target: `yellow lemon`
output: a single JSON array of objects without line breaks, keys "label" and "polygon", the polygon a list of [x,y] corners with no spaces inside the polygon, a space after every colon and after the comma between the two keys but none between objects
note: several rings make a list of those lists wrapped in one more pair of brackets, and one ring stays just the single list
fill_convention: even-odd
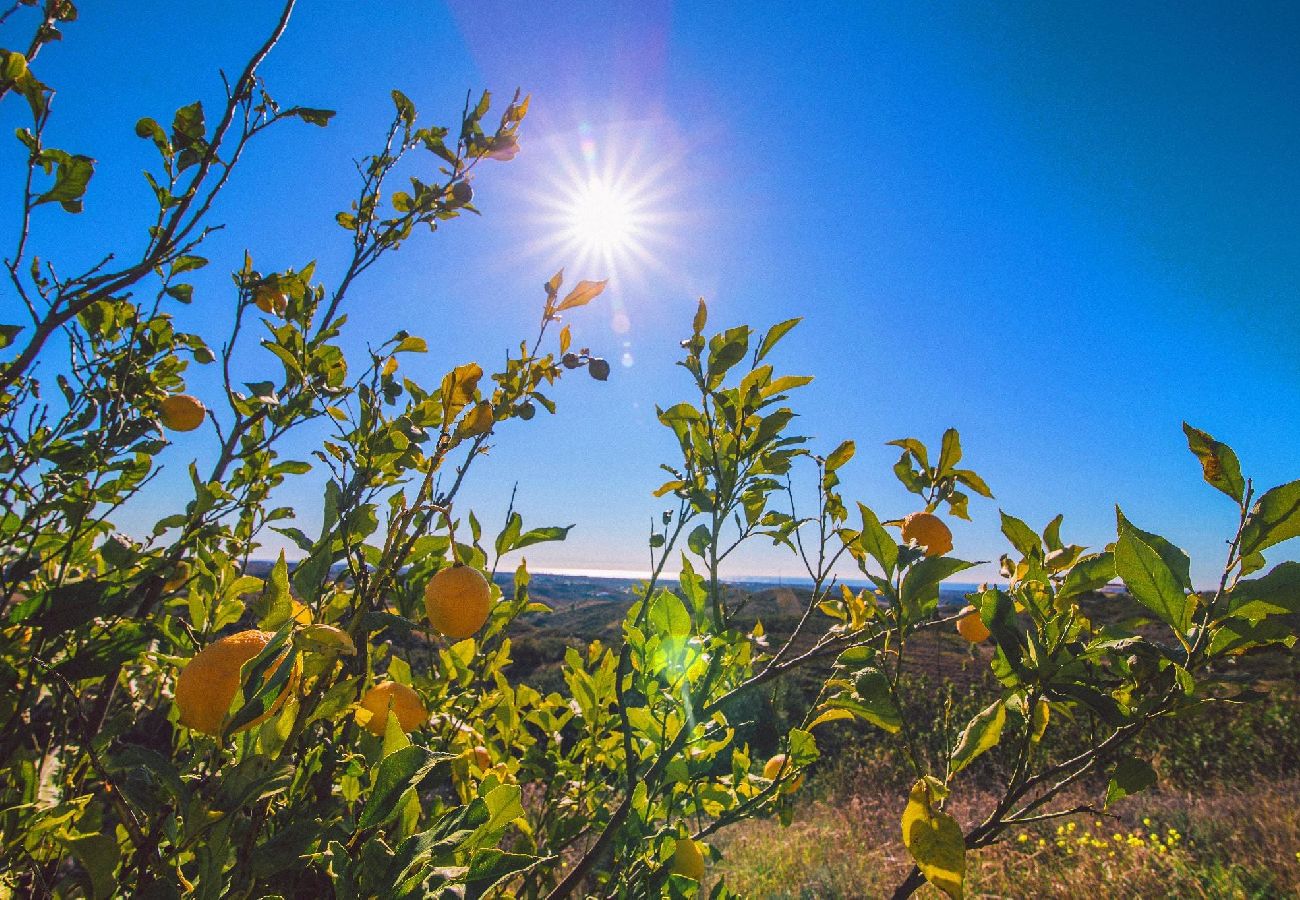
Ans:
[{"label": "yellow lemon", "polygon": [[428,721],[428,714],[417,692],[410,687],[393,681],[384,681],[375,685],[365,692],[361,699],[361,707],[372,713],[365,727],[378,736],[382,736],[386,730],[388,711],[392,709],[403,732],[408,733],[423,726]]},{"label": "yellow lemon", "polygon": [[703,877],[705,865],[703,856],[699,846],[695,841],[685,838],[678,838],[676,844],[670,868],[671,873],[685,876],[699,882]]},{"label": "yellow lemon", "polygon": [[[768,759],[763,768],[763,777],[775,780],[786,766],[787,754],[778,754]],[[803,774],[798,774],[786,787],[786,791],[793,792],[799,789],[803,783]]]},{"label": "yellow lemon", "polygon": [[160,418],[166,428],[176,431],[187,432],[197,429],[202,425],[206,411],[204,405],[194,396],[181,394],[169,396],[163,400],[160,406]]},{"label": "yellow lemon", "polygon": [[971,606],[966,606],[961,612],[960,617],[956,623],[956,628],[959,634],[967,641],[973,643],[979,643],[986,640],[990,637],[990,631],[984,623],[979,613]]},{"label": "yellow lemon", "polygon": [[[189,661],[177,678],[175,700],[180,712],[180,722],[191,729],[215,736],[219,736],[222,723],[241,684],[241,667],[260,653],[272,637],[270,633],[254,630],[248,630],[225,637],[206,646]],[[263,715],[236,730],[242,731],[260,724],[280,709],[296,682],[299,667],[296,662],[288,686]]]},{"label": "yellow lemon", "polygon": [[462,640],[471,636],[481,628],[488,618],[490,605],[490,588],[486,579],[475,568],[459,564],[438,571],[427,584],[424,592],[426,613],[433,629],[453,640]]},{"label": "yellow lemon", "polygon": [[904,519],[901,531],[903,542],[909,544],[914,543],[922,548],[928,557],[941,556],[951,551],[953,547],[951,531],[940,518],[930,513],[922,511],[910,514]]}]

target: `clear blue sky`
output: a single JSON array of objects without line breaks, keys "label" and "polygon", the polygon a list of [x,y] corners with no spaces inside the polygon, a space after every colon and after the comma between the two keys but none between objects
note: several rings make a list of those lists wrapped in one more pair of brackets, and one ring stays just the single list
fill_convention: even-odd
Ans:
[{"label": "clear blue sky", "polygon": [[[817,379],[798,399],[802,428],[823,452],[852,437],[859,455],[844,472],[846,494],[892,517],[915,508],[889,472],[896,453],[883,442],[909,434],[934,443],[947,425],[961,429],[969,463],[985,475],[998,500],[972,502],[975,523],[954,525],[959,556],[994,560],[1005,547],[996,527],[999,506],[1038,526],[1063,511],[1065,538],[1097,547],[1113,536],[1113,505],[1189,550],[1198,582],[1216,577],[1233,505],[1202,482],[1179,427],[1184,418],[1233,445],[1260,485],[1300,477],[1300,8],[1292,3],[833,5],[437,2],[348,3],[306,0],[264,73],[277,100],[339,110],[328,130],[288,124],[255,149],[216,213],[228,228],[211,241],[195,307],[177,314],[190,327],[221,320],[233,301],[226,276],[249,245],[265,270],[317,260],[326,283],[341,270],[348,237],[331,220],[352,194],[351,160],[368,151],[390,112],[389,89],[406,91],[427,119],[453,124],[469,88],[533,93],[518,159],[483,172],[475,187],[482,215],[410,244],[368,277],[353,299],[354,348],[408,326],[438,351],[408,365],[428,377],[471,358],[490,364],[534,327],[541,282],[562,264],[573,278],[605,276],[558,247],[545,216],[587,138],[597,164],[646,182],[657,224],[648,242],[654,265],[621,266],[607,295],[572,319],[578,340],[615,363],[607,385],[576,377],[555,392],[560,415],[507,426],[465,495],[486,522],[499,521],[514,480],[527,522],[577,524],[567,544],[530,550],[532,567],[644,569],[646,525],[661,507],[649,496],[674,448],[652,409],[686,398],[686,378],[673,364],[697,297],[706,297],[716,326],[806,317],[776,362]],[[216,109],[220,68],[235,72],[276,16],[274,3],[83,3],[80,20],[36,62],[36,74],[59,89],[51,142],[101,161],[73,236],[37,243],[70,269],[112,247],[139,247],[152,148],[131,132],[139,115],[169,121],[174,108],[199,97]],[[205,439],[186,436],[172,449],[159,497],[179,489],[187,460],[207,454]],[[732,571],[795,575],[794,563],[757,546]],[[310,476],[284,496],[314,529],[321,485]],[[197,393],[212,391],[216,372],[195,374]],[[44,207],[43,226],[62,227],[63,212]],[[276,368],[250,357],[248,381]],[[20,103],[6,104],[7,128],[19,125]],[[2,149],[6,174],[19,148],[12,140]]]}]

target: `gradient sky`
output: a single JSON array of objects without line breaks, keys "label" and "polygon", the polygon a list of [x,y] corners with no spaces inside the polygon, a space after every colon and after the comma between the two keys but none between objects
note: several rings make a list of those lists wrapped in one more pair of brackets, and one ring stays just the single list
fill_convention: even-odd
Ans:
[{"label": "gradient sky", "polygon": [[[534,96],[517,160],[485,168],[475,185],[482,214],[415,240],[372,272],[352,298],[352,348],[405,327],[426,337],[436,352],[405,364],[427,379],[471,358],[489,365],[534,328],[544,279],[565,264],[571,279],[615,276],[607,295],[572,318],[576,339],[615,364],[608,384],[575,377],[553,392],[560,414],[507,425],[464,496],[486,523],[499,522],[515,480],[527,524],[577,524],[566,544],[528,550],[532,568],[645,569],[647,524],[661,507],[650,495],[675,448],[653,410],[687,398],[687,376],[673,364],[698,296],[709,301],[712,327],[806,317],[774,362],[817,379],[796,396],[800,427],[823,453],[852,437],[859,455],[843,472],[845,493],[891,518],[917,506],[893,479],[890,439],[911,434],[936,445],[945,426],[961,429],[968,464],[983,473],[998,499],[972,501],[973,523],[954,525],[957,556],[993,560],[1006,548],[996,526],[999,506],[1039,527],[1062,511],[1065,539],[1097,547],[1113,537],[1115,503],[1139,526],[1165,534],[1192,554],[1197,582],[1215,580],[1235,514],[1231,502],[1204,484],[1179,427],[1184,418],[1231,444],[1262,487],[1300,476],[1300,12],[1295,3],[820,4],[397,2],[302,1],[286,38],[262,71],[276,99],[339,111],[325,131],[289,122],[252,150],[215,215],[228,226],[203,251],[212,260],[180,322],[198,330],[223,320],[234,300],[227,276],[248,246],[264,271],[317,260],[326,285],[340,272],[350,240],[332,221],[355,191],[351,160],[371,150],[390,113],[389,89],[402,88],[429,122],[455,123],[467,90],[492,89],[503,103],[517,85]],[[131,130],[142,114],[168,122],[175,107],[203,97],[213,119],[220,97],[219,68],[235,73],[276,17],[275,3],[83,3],[81,17],[33,68],[59,91],[49,142],[101,161],[81,217],[43,207],[35,249],[71,270],[109,249],[137,249],[151,196],[140,174],[154,151]],[[585,165],[589,164],[635,183],[645,203],[650,261],[602,272],[559,242],[547,213],[574,191]],[[189,458],[206,456],[212,436],[179,436],[154,497],[176,496]],[[732,574],[799,574],[794,561],[758,544],[733,564]],[[310,476],[284,493],[311,533],[319,520],[320,480]],[[248,356],[249,382],[277,370],[265,358]],[[217,372],[200,371],[191,386],[211,397]],[[20,147],[9,140],[0,160],[10,180]],[[154,507],[120,520],[129,529],[158,517]],[[20,125],[21,103],[4,105],[7,128]]]}]

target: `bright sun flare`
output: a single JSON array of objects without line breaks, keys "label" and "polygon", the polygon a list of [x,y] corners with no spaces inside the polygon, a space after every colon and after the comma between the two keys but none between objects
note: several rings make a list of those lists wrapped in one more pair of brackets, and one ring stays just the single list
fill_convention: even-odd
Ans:
[{"label": "bright sun flare", "polygon": [[567,238],[582,246],[584,250],[596,254],[614,253],[625,248],[636,239],[638,229],[637,210],[633,200],[602,178],[592,177],[586,184],[581,186],[574,196],[568,215],[570,220]]},{"label": "bright sun flare", "polygon": [[528,248],[587,278],[610,279],[615,286],[642,283],[649,274],[664,274],[673,228],[679,217],[675,207],[678,154],[663,151],[667,141],[655,132],[628,127],[594,130],[583,125],[575,135],[558,136],[552,140],[547,175],[537,181],[532,193],[539,227],[536,241]]}]

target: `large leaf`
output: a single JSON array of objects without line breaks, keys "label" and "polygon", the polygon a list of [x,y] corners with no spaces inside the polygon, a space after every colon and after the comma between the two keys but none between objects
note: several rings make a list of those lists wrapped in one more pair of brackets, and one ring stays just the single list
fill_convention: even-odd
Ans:
[{"label": "large leaf", "polygon": [[1130,530],[1121,534],[1114,551],[1116,571],[1134,597],[1163,621],[1182,635],[1189,629],[1195,602],[1194,596],[1187,594],[1159,553]]},{"label": "large leaf", "polygon": [[1141,541],[1158,553],[1178,582],[1184,589],[1189,591],[1193,589],[1190,573],[1190,560],[1186,553],[1161,536],[1141,529],[1128,520],[1117,505],[1116,509],[1117,523],[1117,533],[1121,535],[1127,531],[1134,533]]},{"label": "large leaf", "polygon": [[950,777],[954,776],[979,756],[996,746],[1000,741],[1006,718],[1006,710],[1003,702],[998,700],[977,714],[968,724],[960,736],[953,753],[949,773]]},{"label": "large leaf", "polygon": [[[779,341],[786,334],[800,322],[802,318],[792,318],[772,326],[762,339],[755,357],[755,364],[761,361]],[[696,328],[697,333],[701,328]]]},{"label": "large leaf", "polygon": [[908,621],[915,621],[930,612],[937,603],[940,581],[977,564],[949,557],[927,557],[914,564],[903,578],[900,595],[903,611]]},{"label": "large leaf", "polygon": [[1238,502],[1243,500],[1245,485],[1238,460],[1235,453],[1229,446],[1218,441],[1205,432],[1195,428],[1184,422],[1183,429],[1187,437],[1189,449],[1196,455],[1202,466],[1205,481]]},{"label": "large leaf", "polygon": [[602,293],[608,281],[584,281],[579,282],[577,286],[556,306],[556,311],[561,311],[585,305]]},{"label": "large leaf", "polygon": [[860,543],[863,549],[880,563],[887,577],[892,576],[898,557],[898,545],[891,535],[884,529],[874,512],[860,502],[858,506],[862,521]]},{"label": "large leaf", "polygon": [[1109,551],[1081,557],[1069,571],[1058,594],[1058,600],[1095,590],[1104,586],[1116,577],[1114,554]]},{"label": "large leaf", "polygon": [[1240,555],[1244,557],[1260,552],[1269,547],[1300,534],[1300,479],[1274,488],[1266,492],[1252,508],[1241,535]]},{"label": "large leaf", "polygon": [[1300,614],[1300,563],[1289,561],[1280,564],[1262,577],[1239,582],[1229,595],[1229,610],[1232,615],[1257,623],[1270,615],[1283,614]]},{"label": "large leaf", "polygon": [[1001,521],[1001,529],[1004,534],[1021,555],[1026,558],[1037,555],[1041,557],[1041,543],[1037,534],[1023,520],[1000,511]]},{"label": "large leaf", "polygon": [[902,834],[904,843],[926,880],[954,900],[959,900],[963,895],[966,847],[962,830],[954,818],[934,808],[931,785],[923,778],[912,787],[902,818]]},{"label": "large leaf", "polygon": [[1108,807],[1122,797],[1137,793],[1155,784],[1157,777],[1156,772],[1148,762],[1137,758],[1128,758],[1120,761],[1112,772],[1106,793],[1105,806]]},{"label": "large leaf", "polygon": [[404,793],[419,784],[438,763],[452,759],[452,754],[431,752],[422,747],[412,745],[400,749],[383,758],[375,769],[373,785],[357,827],[363,829],[384,824],[398,813]]},{"label": "large leaf", "polygon": [[856,695],[852,700],[841,697],[830,700],[824,705],[833,709],[844,709],[890,733],[896,733],[901,729],[902,718],[893,698],[887,676],[873,666],[861,672],[855,682]]}]

